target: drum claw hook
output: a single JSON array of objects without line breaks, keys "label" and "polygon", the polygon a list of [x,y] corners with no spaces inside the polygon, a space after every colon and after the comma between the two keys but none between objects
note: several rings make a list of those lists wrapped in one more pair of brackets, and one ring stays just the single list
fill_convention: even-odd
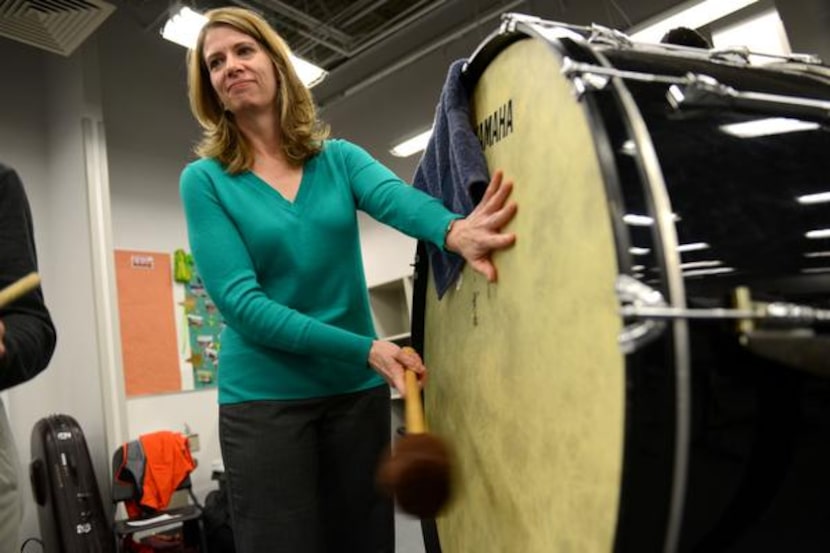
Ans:
[{"label": "drum claw hook", "polygon": [[[625,274],[621,274],[617,276],[615,288],[618,298],[623,305],[621,311],[623,315],[632,315],[636,316],[637,308],[644,306],[651,307],[665,307],[667,303],[662,293],[635,278]],[[624,354],[632,353],[658,338],[664,331],[666,327],[665,321],[646,319],[625,326],[619,333],[618,340],[619,347]]]}]

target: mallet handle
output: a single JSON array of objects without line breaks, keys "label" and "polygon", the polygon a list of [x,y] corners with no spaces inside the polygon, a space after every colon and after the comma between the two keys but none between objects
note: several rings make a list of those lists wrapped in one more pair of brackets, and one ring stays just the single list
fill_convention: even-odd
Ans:
[{"label": "mallet handle", "polygon": [[[405,382],[406,386],[405,395],[405,420],[406,430],[408,434],[422,434],[426,432],[424,414],[420,390],[417,375],[414,371],[409,370],[405,370]],[[405,346],[402,350],[415,353],[415,350],[409,346]]]},{"label": "mallet handle", "polygon": [[418,382],[417,375],[414,371],[406,370],[405,373],[406,384],[405,405],[405,421],[407,434],[421,434],[425,433],[425,425],[423,408],[420,389]]},{"label": "mallet handle", "polygon": [[41,280],[37,272],[32,272],[0,290],[0,306],[1,308],[37,288]]}]

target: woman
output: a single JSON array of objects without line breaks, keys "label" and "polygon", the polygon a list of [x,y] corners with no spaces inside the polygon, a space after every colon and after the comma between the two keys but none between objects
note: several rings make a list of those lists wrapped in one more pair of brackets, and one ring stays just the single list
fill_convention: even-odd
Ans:
[{"label": "woman", "polygon": [[385,552],[395,549],[392,502],[376,493],[373,482],[377,461],[391,439],[388,382],[403,392],[405,367],[425,375],[419,355],[401,350],[397,345],[375,339],[362,265],[356,214],[357,208],[407,234],[459,253],[492,281],[497,277],[489,252],[512,245],[514,236],[499,231],[515,214],[515,205],[505,203],[512,187],[497,173],[477,210],[465,219],[448,211],[436,200],[408,186],[357,146],[341,140],[326,140],[327,129],[318,121],[310,93],[294,73],[286,44],[259,15],[241,8],[221,8],[207,12],[208,21],[188,59],[190,107],[205,131],[196,151],[202,158],[186,167],[180,180],[192,252],[207,289],[228,324],[222,336],[219,387],[221,449],[226,470],[236,547],[240,553],[328,551]]}]

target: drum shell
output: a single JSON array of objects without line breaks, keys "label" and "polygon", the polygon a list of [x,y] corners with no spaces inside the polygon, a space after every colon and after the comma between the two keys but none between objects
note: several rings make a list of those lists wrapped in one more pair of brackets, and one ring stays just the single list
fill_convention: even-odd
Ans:
[{"label": "drum shell", "polygon": [[[661,183],[648,182],[639,153],[625,147],[634,132],[614,88],[588,93],[579,102],[558,71],[566,55],[622,68],[684,74],[690,61],[680,57],[627,54],[626,62],[612,49],[546,40],[533,32],[496,40],[477,70],[485,80],[489,72],[518,89],[534,88],[522,71],[545,83],[532,100],[475,100],[477,127],[508,104],[514,118],[512,132],[482,143],[491,168],[502,168],[515,179],[520,215],[508,229],[520,236],[515,249],[495,258],[501,272],[499,285],[488,285],[466,268],[459,288],[441,305],[430,288],[425,294],[424,354],[434,374],[426,397],[429,425],[460,448],[462,493],[438,526],[444,551],[499,550],[659,551],[665,546],[677,448],[678,356],[689,362],[690,429],[678,551],[778,551],[798,533],[793,519],[814,520],[813,513],[828,511],[823,505],[798,506],[811,496],[809,479],[824,482],[810,458],[830,460],[825,443],[827,386],[824,379],[754,355],[738,344],[732,322],[714,321],[690,323],[683,344],[671,332],[626,357],[615,347],[622,321],[615,316],[614,277],[619,272],[641,277],[667,296],[668,252],[658,227],[633,228],[622,220],[628,211],[659,219],[651,188],[660,185],[682,216],[673,247],[695,238],[692,229],[706,228],[713,209],[724,208],[715,243],[735,243],[733,251],[753,249],[757,260],[737,275],[715,273],[688,278],[680,273],[684,301],[693,306],[729,306],[729,291],[743,281],[763,297],[826,304],[827,279],[799,272],[799,264],[761,255],[766,239],[752,232],[767,215],[757,216],[749,228],[729,210],[731,201],[765,204],[746,195],[752,177],[730,189],[716,186],[716,179],[684,179],[689,172],[716,174],[716,164],[702,162],[695,148],[671,148],[671,143],[684,143],[682,131],[664,132],[673,120],[660,94],[644,85],[619,83],[634,99],[660,163]],[[829,94],[822,84],[801,76],[782,78],[773,72],[722,65],[694,58],[694,67],[712,68],[729,82],[769,92],[824,98]],[[497,153],[535,120],[546,119],[552,129],[534,131],[511,155]],[[793,241],[799,230],[789,209],[768,232]],[[600,419],[578,415],[571,429],[561,427],[576,403],[607,415]],[[800,539],[817,548],[828,544],[818,524],[808,524]],[[517,55],[517,70],[492,69],[504,52],[528,47]],[[590,280],[578,271],[581,253],[600,265]],[[745,148],[735,144],[739,153],[720,161],[738,169],[748,163]],[[766,155],[749,152],[756,177],[771,165]],[[526,166],[555,163],[557,154],[563,162],[542,171],[548,180],[527,174]],[[804,165],[825,173],[826,161],[810,152]],[[737,122],[758,115],[725,111],[716,116]],[[807,151],[794,145],[794,151],[820,152],[827,137],[820,136]],[[584,320],[594,332],[566,334]],[[527,291],[521,299],[507,299],[509,287]],[[633,246],[651,250],[649,260],[631,253]],[[583,374],[589,384],[567,381],[567,374]],[[571,448],[586,436],[596,439],[594,445]],[[530,468],[515,458],[546,459]],[[561,405],[560,412],[538,407],[542,401]],[[549,72],[532,63],[540,57],[553,68]],[[538,494],[522,507],[516,496]],[[585,198],[586,185],[601,183]],[[520,108],[522,101],[547,108]],[[717,154],[721,140],[705,151]],[[583,213],[581,225],[568,216]],[[494,328],[482,332],[488,317]],[[584,365],[605,367],[592,373]],[[568,461],[566,451],[583,460]],[[531,370],[516,374],[516,364]],[[712,134],[716,121],[703,126]],[[705,261],[692,254],[687,262]],[[786,169],[800,166],[783,160]],[[575,188],[581,193],[563,200]],[[603,457],[602,467],[590,464]]]}]

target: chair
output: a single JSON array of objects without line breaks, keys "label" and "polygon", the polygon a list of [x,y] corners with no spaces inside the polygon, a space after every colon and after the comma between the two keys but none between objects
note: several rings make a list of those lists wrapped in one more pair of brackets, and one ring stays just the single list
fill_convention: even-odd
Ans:
[{"label": "chair", "polygon": [[[141,442],[149,435],[143,435],[140,439],[125,443],[114,452],[112,460],[113,475],[112,484],[112,499],[114,504],[124,503],[129,518],[114,520],[114,529],[117,551],[124,552],[124,541],[140,531],[148,541],[147,535],[155,536],[181,525],[182,539],[186,547],[198,546],[200,553],[208,553],[202,507],[193,492],[189,469],[174,491],[178,494],[186,492],[187,500],[186,505],[173,507],[169,502],[165,506],[148,507],[142,503],[143,486],[136,483],[144,483],[145,467],[151,462],[144,457],[145,449]],[[153,433],[154,438],[179,442],[183,436],[169,432]],[[185,455],[190,459],[188,450]],[[179,468],[179,472],[186,472]]]}]

